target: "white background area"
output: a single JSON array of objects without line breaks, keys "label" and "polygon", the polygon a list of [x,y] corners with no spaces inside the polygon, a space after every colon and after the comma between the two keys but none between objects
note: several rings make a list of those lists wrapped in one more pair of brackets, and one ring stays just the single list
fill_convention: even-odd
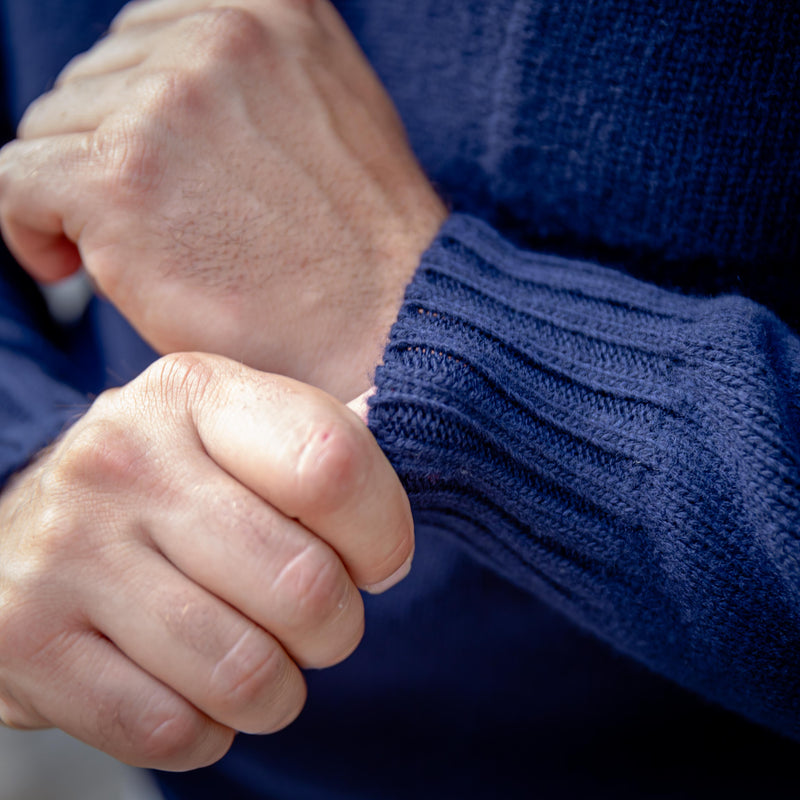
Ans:
[{"label": "white background area", "polygon": [[55,730],[29,732],[11,730],[0,727],[0,800],[159,800],[160,796],[147,773],[135,770]]}]

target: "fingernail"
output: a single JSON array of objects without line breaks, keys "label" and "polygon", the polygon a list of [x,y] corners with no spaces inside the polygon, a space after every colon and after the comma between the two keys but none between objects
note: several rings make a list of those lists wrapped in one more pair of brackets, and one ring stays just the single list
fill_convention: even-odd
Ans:
[{"label": "fingernail", "polygon": [[368,402],[369,398],[376,392],[376,388],[373,386],[358,397],[348,403],[348,407],[358,416],[365,425],[367,424],[368,412],[369,411]]},{"label": "fingernail", "polygon": [[374,584],[368,585],[363,587],[365,591],[371,594],[381,594],[398,583],[406,577],[410,571],[413,558],[413,553],[403,564],[401,567],[384,580]]}]

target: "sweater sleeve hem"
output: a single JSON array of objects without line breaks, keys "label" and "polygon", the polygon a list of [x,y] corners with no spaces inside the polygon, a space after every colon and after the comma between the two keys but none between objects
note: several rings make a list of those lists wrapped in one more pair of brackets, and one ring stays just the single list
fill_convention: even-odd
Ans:
[{"label": "sweater sleeve hem", "polygon": [[776,667],[794,660],[800,638],[800,407],[800,345],[789,329],[762,307],[740,297],[695,298],[667,291],[596,264],[518,250],[477,219],[455,214],[445,223],[411,283],[376,378],[377,392],[371,402],[370,425],[408,489],[418,525],[445,529],[503,576],[540,596],[619,649],[687,687],[794,736],[800,736],[800,674]]}]

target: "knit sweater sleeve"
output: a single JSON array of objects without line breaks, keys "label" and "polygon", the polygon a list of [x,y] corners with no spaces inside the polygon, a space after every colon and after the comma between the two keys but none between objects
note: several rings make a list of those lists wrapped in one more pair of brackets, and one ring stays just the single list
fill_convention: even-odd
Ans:
[{"label": "knit sweater sleeve", "polygon": [[4,253],[0,251],[0,492],[8,477],[27,464],[38,451],[53,441],[69,424],[80,416],[88,405],[88,394],[99,389],[98,358],[92,343],[78,328],[60,330],[55,327],[42,300],[30,279]]},{"label": "knit sweater sleeve", "polygon": [[449,533],[497,572],[544,599],[618,649],[682,685],[785,734],[800,737],[800,341],[779,319],[755,303],[732,295],[703,300],[672,293],[595,264],[520,251],[473,217],[453,215],[430,248],[409,288],[376,377],[377,391],[371,402],[370,426],[407,487],[421,537],[430,526]]}]

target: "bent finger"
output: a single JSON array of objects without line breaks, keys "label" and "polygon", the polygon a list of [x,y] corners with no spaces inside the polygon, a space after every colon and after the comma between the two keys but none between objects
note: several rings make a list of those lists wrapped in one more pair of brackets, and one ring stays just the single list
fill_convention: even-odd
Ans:
[{"label": "bent finger", "polygon": [[35,100],[27,109],[18,127],[18,138],[26,140],[94,131],[110,115],[129,105],[137,89],[131,84],[136,74],[128,69],[111,74],[92,75],[67,82]]},{"label": "bent finger", "polygon": [[124,762],[135,766],[172,770],[194,769],[213,763],[225,754],[233,741],[234,731],[208,718],[175,692],[149,675],[123,655],[111,642],[91,630],[74,634],[70,647],[41,665],[28,665],[20,690],[36,698],[35,705],[38,714],[72,736]]},{"label": "bent finger", "polygon": [[212,0],[133,0],[123,7],[111,23],[111,31],[116,33],[130,30],[140,26],[146,26],[165,23],[204,9],[212,5]]},{"label": "bent finger", "polygon": [[[290,520],[225,473],[209,459],[206,465],[195,457],[192,488],[171,500],[168,508],[151,507],[144,511],[143,520],[160,551],[182,572],[244,614],[277,639],[301,667],[319,668],[331,666],[347,657],[362,639],[364,623],[362,599],[343,564],[331,547],[294,520]],[[202,499],[197,496],[196,486],[203,486]]]},{"label": "bent finger", "polygon": [[155,37],[164,29],[160,23],[142,24],[135,29],[110,35],[101,39],[87,51],[76,56],[68,62],[56,79],[56,87],[60,87],[72,81],[117,72],[135,67],[142,63],[151,53],[155,43]]},{"label": "bent finger", "polygon": [[91,186],[84,192],[88,166],[92,160],[91,139],[88,134],[73,134],[69,136],[10,142],[0,151],[0,222],[5,241],[17,260],[38,280],[51,281],[65,277],[78,269],[81,259],[74,244],[85,217],[85,204],[75,200],[92,198]]},{"label": "bent finger", "polygon": [[140,551],[129,567],[114,580],[118,588],[113,594],[94,597],[88,590],[90,622],[135,663],[222,725],[247,733],[269,733],[285,727],[297,716],[305,702],[305,684],[301,673],[277,641],[254,623],[183,575],[152,550]]}]

